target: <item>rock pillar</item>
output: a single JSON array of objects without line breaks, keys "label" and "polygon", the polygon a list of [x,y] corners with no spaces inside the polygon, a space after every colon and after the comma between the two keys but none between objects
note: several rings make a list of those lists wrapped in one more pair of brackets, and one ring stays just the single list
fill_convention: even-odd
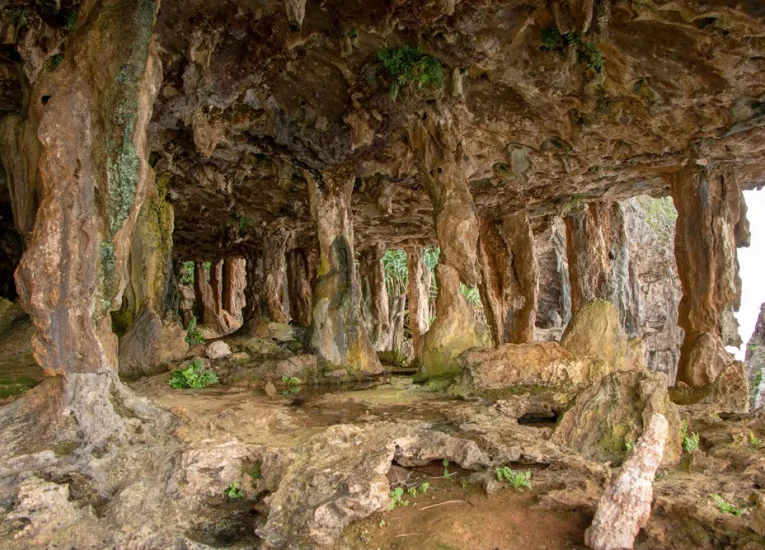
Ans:
[{"label": "rock pillar", "polygon": [[414,364],[419,366],[422,356],[422,340],[429,327],[431,275],[430,271],[424,261],[424,251],[422,247],[417,246],[407,248],[408,286],[408,302],[409,324],[412,337],[412,343],[414,354]]},{"label": "rock pillar", "polygon": [[479,259],[483,276],[479,287],[487,319],[496,345],[507,343],[527,343],[534,340],[534,336],[537,305],[539,270],[535,255],[534,238],[526,212],[510,215],[500,223],[487,219],[482,219],[480,224]]},{"label": "rock pillar", "polygon": [[699,166],[692,166],[668,177],[674,204],[678,213],[675,236],[675,254],[683,295],[679,305],[678,324],[685,332],[678,368],[677,380],[693,386],[708,384],[733,360],[723,346],[740,344],[733,314],[740,306],[741,286],[736,248],[741,245],[748,245],[748,233],[742,194],[734,179],[721,171]]},{"label": "rock pillar", "polygon": [[316,270],[317,258],[314,250],[294,249],[287,253],[288,292],[290,307],[290,316],[299,326],[307,328],[311,325],[311,311],[313,300],[313,286],[316,276]]},{"label": "rock pillar", "polygon": [[639,304],[639,291],[636,272],[630,269],[629,249],[627,240],[623,207],[617,201],[585,204],[565,217],[566,233],[566,248],[568,260],[572,314],[576,312],[589,302],[597,298],[608,300],[620,309],[620,321],[628,334],[635,334],[638,328]]},{"label": "rock pillar", "polygon": [[217,260],[211,263],[210,274],[210,285],[211,286],[215,312],[218,316],[222,310],[223,278],[223,260]]},{"label": "rock pillar", "polygon": [[244,258],[228,258],[224,261],[223,268],[223,279],[222,306],[223,310],[236,317],[241,316],[241,311],[244,304],[244,290],[245,284],[246,262]]},{"label": "rock pillar", "polygon": [[472,311],[460,291],[460,282],[473,286],[480,281],[477,262],[478,223],[472,198],[462,166],[462,145],[452,125],[451,115],[428,110],[410,124],[408,138],[420,176],[428,192],[433,205],[435,226],[441,252],[436,274],[438,293],[436,304],[436,318],[423,340],[422,364],[419,375],[423,378],[457,372],[460,368],[455,358],[463,351],[480,344]]},{"label": "rock pillar", "polygon": [[278,227],[268,231],[265,240],[263,256],[264,280],[264,298],[268,315],[272,321],[286,324],[289,320],[286,280],[287,276],[286,248],[288,233],[284,228]]},{"label": "rock pillar", "polygon": [[20,299],[35,325],[34,354],[47,375],[86,372],[117,367],[117,340],[111,330],[110,312],[119,307],[127,278],[127,262],[134,225],[145,196],[150,174],[146,130],[161,78],[159,62],[150,46],[157,3],[152,1],[90,0],[81,4],[76,32],[69,40],[65,57],[58,69],[41,73],[30,92],[29,123],[35,128],[39,149],[38,177],[40,202],[35,222],[16,276]]},{"label": "rock pillar", "polygon": [[264,279],[262,254],[260,252],[252,251],[245,256],[246,268],[245,266],[246,280],[244,287],[244,304],[242,311],[243,323],[239,332],[248,336],[256,336],[258,328],[262,321],[263,309],[261,303],[261,294]]},{"label": "rock pillar", "polygon": [[365,322],[370,338],[377,351],[384,351],[390,349],[390,337],[389,302],[382,259],[385,252],[385,246],[380,243],[366,249],[360,254],[359,267],[361,273],[362,299]]},{"label": "rock pillar", "polygon": [[313,316],[311,345],[323,359],[352,373],[375,374],[383,371],[361,317],[361,297],[360,286],[356,271],[350,202],[355,176],[351,166],[338,166],[325,170],[319,178],[308,176],[309,201],[312,218],[317,228],[320,256],[317,282],[314,291]]}]

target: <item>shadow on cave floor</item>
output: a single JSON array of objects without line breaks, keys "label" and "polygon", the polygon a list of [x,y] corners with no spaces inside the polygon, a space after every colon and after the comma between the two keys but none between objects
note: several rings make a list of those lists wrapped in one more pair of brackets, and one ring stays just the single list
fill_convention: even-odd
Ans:
[{"label": "shadow on cave floor", "polygon": [[14,305],[10,307],[18,311],[6,311],[2,320],[4,325],[0,331],[0,405],[6,404],[21,395],[41,382],[43,378],[42,370],[36,363],[32,354],[31,340],[34,330],[29,316],[22,312],[18,306]]}]

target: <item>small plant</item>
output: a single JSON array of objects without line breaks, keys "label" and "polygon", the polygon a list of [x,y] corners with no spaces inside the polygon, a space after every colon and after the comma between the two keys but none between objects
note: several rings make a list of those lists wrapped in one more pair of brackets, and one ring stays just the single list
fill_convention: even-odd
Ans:
[{"label": "small plant", "polygon": [[683,438],[682,446],[686,453],[692,453],[699,449],[699,443],[700,439],[698,434],[694,433],[688,434],[688,430],[687,423],[683,422],[681,429],[682,438]]},{"label": "small plant", "polygon": [[252,219],[246,216],[240,215],[232,214],[232,217],[228,220],[227,225],[230,227],[236,227],[240,233],[242,232],[252,225],[253,221]]},{"label": "small plant", "polygon": [[193,346],[203,344],[204,342],[201,331],[197,327],[197,321],[196,317],[192,317],[192,318],[188,325],[185,340],[189,345]]},{"label": "small plant", "polygon": [[763,440],[759,438],[756,437],[752,431],[750,431],[748,436],[749,444],[752,448],[757,449],[759,449],[763,444]]},{"label": "small plant", "polygon": [[389,91],[391,97],[395,100],[401,90],[412,86],[419,91],[425,88],[441,88],[443,79],[441,62],[434,57],[423,52],[422,45],[416,48],[406,45],[398,48],[382,48],[378,50],[377,55],[384,71],[391,80]]},{"label": "small plant", "polygon": [[185,261],[182,265],[180,273],[180,280],[181,284],[186,285],[190,285],[194,283],[194,273],[195,267],[193,261]]},{"label": "small plant", "polygon": [[236,482],[231,482],[224,492],[224,495],[230,499],[239,499],[244,497],[244,493],[240,487],[240,484]]},{"label": "small plant", "polygon": [[713,502],[720,512],[730,514],[739,517],[743,515],[746,512],[733,504],[723,499],[720,495],[716,494],[711,494],[710,497]]},{"label": "small plant", "polygon": [[403,500],[404,488],[398,487],[392,490],[391,490],[389,494],[391,501],[388,505],[388,509],[391,510],[401,506],[409,506],[409,500]]},{"label": "small plant", "polygon": [[192,361],[185,369],[180,368],[173,371],[170,380],[170,384],[173,389],[183,389],[185,388],[198,389],[217,384],[220,382],[216,373],[203,367],[201,360],[197,358]]},{"label": "small plant", "polygon": [[602,69],[604,59],[602,51],[598,48],[596,44],[591,42],[579,42],[577,49],[577,60],[587,65],[596,72],[600,73]]},{"label": "small plant", "polygon": [[510,483],[516,491],[521,491],[525,488],[531,488],[530,480],[531,478],[531,471],[521,472],[516,472],[506,466],[504,467],[499,467],[495,469],[497,477],[499,481],[503,480]]},{"label": "small plant", "polygon": [[60,66],[64,59],[64,55],[62,53],[58,53],[50,57],[46,62],[46,68],[50,71],[54,70]]},{"label": "small plant", "polygon": [[78,10],[73,10],[67,15],[66,22],[64,26],[64,30],[68,33],[71,34],[76,28],[78,16]]},{"label": "small plant", "polygon": [[296,377],[282,376],[282,382],[286,384],[287,385],[299,385],[301,382],[300,378]]},{"label": "small plant", "polygon": [[542,50],[549,51],[564,51],[569,45],[576,45],[577,59],[580,63],[585,64],[596,72],[601,72],[604,60],[603,53],[594,42],[583,41],[581,36],[575,32],[571,32],[563,34],[556,26],[551,26],[542,30],[541,35]]},{"label": "small plant", "polygon": [[625,450],[628,454],[634,447],[634,442],[633,442],[630,440],[625,440],[624,444]]},{"label": "small plant", "polygon": [[450,473],[448,469],[449,465],[449,463],[448,459],[443,459],[444,472],[443,477],[446,479],[452,479],[450,478],[458,474],[455,473],[457,472]]},{"label": "small plant", "polygon": [[407,490],[407,494],[412,497],[416,497],[420,494],[426,494],[430,486],[429,482],[424,482],[418,487],[411,487]]}]

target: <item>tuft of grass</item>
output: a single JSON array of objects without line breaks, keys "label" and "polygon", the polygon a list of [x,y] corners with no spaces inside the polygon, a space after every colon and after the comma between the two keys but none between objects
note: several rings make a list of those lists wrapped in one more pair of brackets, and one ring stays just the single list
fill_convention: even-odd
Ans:
[{"label": "tuft of grass", "polygon": [[204,342],[201,331],[197,328],[197,321],[196,317],[192,317],[192,318],[188,325],[185,340],[191,346],[203,344]]},{"label": "tuft of grass", "polygon": [[731,503],[727,501],[717,494],[710,494],[709,497],[713,502],[720,512],[729,514],[733,515],[737,517],[744,515],[745,511]]},{"label": "tuft of grass", "polygon": [[751,431],[749,431],[748,438],[749,443],[750,447],[754,448],[755,449],[759,449],[763,444],[763,440],[755,436],[755,434]]},{"label": "tuft of grass", "polygon": [[240,488],[240,484],[236,482],[232,482],[224,491],[225,496],[230,499],[239,499],[244,497],[244,491]]},{"label": "tuft of grass", "polygon": [[699,449],[699,443],[700,439],[698,434],[693,432],[689,434],[687,430],[688,430],[687,423],[683,422],[681,429],[682,439],[683,439],[682,446],[685,452],[692,453]]},{"label": "tuft of grass", "polygon": [[499,481],[505,481],[511,484],[516,491],[522,491],[526,488],[531,489],[530,478],[531,480],[531,471],[521,472],[516,472],[506,466],[495,468],[496,474]]},{"label": "tuft of grass", "polygon": [[205,369],[200,359],[195,359],[184,369],[179,368],[174,370],[171,375],[170,384],[173,389],[183,389],[187,388],[194,389],[198,389],[218,384],[219,380],[217,374],[210,370]]},{"label": "tuft of grass", "polygon": [[424,53],[421,45],[414,47],[407,45],[397,48],[382,48],[378,50],[377,55],[383,70],[391,81],[389,91],[391,98],[395,100],[401,91],[407,88],[413,88],[419,91],[428,88],[440,89],[443,84],[443,71],[440,61],[431,55]]}]

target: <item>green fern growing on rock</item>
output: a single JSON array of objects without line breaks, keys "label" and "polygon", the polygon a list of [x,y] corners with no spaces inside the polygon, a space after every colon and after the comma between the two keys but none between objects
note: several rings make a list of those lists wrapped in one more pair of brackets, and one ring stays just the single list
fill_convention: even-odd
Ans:
[{"label": "green fern growing on rock", "polygon": [[201,332],[197,326],[197,321],[196,317],[192,317],[192,318],[188,325],[185,340],[189,345],[193,346],[203,344],[204,340]]},{"label": "green fern growing on rock", "polygon": [[516,472],[506,466],[504,467],[499,467],[495,469],[496,474],[499,481],[505,481],[511,484],[516,491],[522,491],[526,488],[530,489],[531,487],[530,481],[531,477],[531,471],[521,472]]},{"label": "green fern growing on rock", "polygon": [[185,368],[180,368],[173,371],[170,380],[170,384],[173,389],[198,389],[218,384],[219,380],[217,374],[210,370],[205,369],[200,359],[195,359]]},{"label": "green fern growing on rock", "polygon": [[443,82],[443,71],[440,61],[434,57],[424,52],[421,46],[415,47],[406,45],[398,48],[382,48],[378,50],[377,55],[383,70],[391,81],[389,92],[391,97],[395,100],[401,91],[406,88],[412,87],[419,91],[425,88],[441,89]]}]

